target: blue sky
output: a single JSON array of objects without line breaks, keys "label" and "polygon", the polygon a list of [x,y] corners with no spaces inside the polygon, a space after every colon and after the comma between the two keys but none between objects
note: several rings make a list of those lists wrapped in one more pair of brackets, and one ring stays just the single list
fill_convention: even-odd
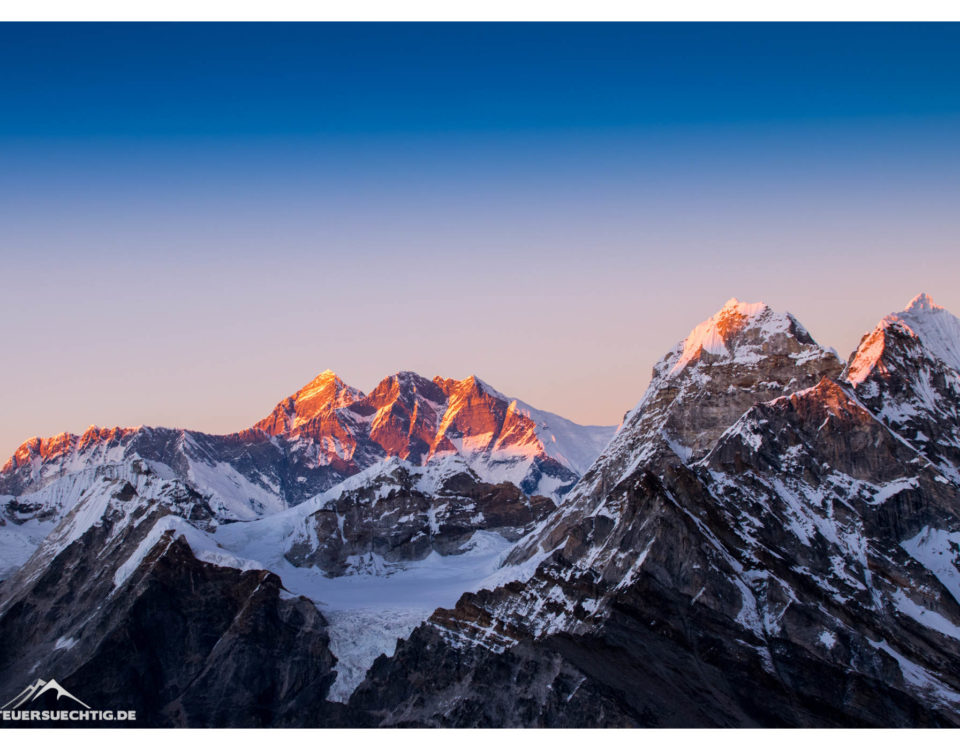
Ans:
[{"label": "blue sky", "polygon": [[501,390],[584,422],[614,422],[640,398],[654,360],[732,295],[796,313],[818,339],[846,354],[876,321],[921,290],[959,312],[960,28],[955,25],[697,24],[0,25],[0,37],[0,314],[7,323],[5,350],[18,353],[0,392],[0,452],[8,453],[25,437],[100,424],[156,423],[220,431],[242,428],[269,411],[276,401],[328,366],[363,390],[399,368],[459,377],[475,372]]},{"label": "blue sky", "polygon": [[5,101],[0,129],[5,136],[38,137],[340,136],[461,132],[471,134],[709,123],[748,123],[878,116],[933,116],[957,114],[958,29],[951,25],[827,24],[269,24],[5,25],[0,32]]}]

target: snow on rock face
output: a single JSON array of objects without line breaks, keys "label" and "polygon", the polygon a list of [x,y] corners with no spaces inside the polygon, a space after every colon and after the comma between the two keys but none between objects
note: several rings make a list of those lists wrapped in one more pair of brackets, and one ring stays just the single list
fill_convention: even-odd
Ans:
[{"label": "snow on rock face", "polygon": [[[831,601],[838,607],[850,607],[853,602],[882,616],[886,607],[900,607],[907,600],[925,601],[930,614],[920,622],[954,621],[960,617],[949,571],[956,558],[948,552],[953,536],[938,528],[960,529],[960,517],[954,503],[955,490],[942,482],[941,474],[864,407],[848,390],[826,379],[815,387],[753,408],[725,434],[698,467],[707,470],[715,504],[725,516],[724,526],[741,539],[742,548],[762,567],[780,566],[770,556],[771,549],[821,590],[821,603]],[[948,586],[940,597],[931,589],[931,575]],[[927,570],[916,567],[900,553],[904,549]],[[760,439],[746,439],[748,433]]]},{"label": "snow on rock face", "polygon": [[884,318],[873,331],[863,339],[851,359],[845,378],[854,385],[859,385],[878,367],[883,367],[882,357],[884,353],[888,331],[895,328],[908,336],[916,339],[925,350],[956,372],[960,372],[960,320],[943,307],[936,305],[927,294],[918,294],[902,312],[892,313]]},{"label": "snow on rock face", "polygon": [[[19,560],[46,526],[62,519],[27,564],[5,581],[29,603],[59,569],[89,575],[101,599],[89,595],[83,578],[70,591],[88,596],[70,615],[77,623],[129,596],[149,595],[138,582],[155,573],[194,607],[210,594],[192,591],[197,575],[233,590],[248,580],[251,593],[232,612],[254,617],[264,604],[261,582],[287,607],[299,603],[301,617],[329,616],[330,650],[339,658],[328,699],[371,710],[378,720],[525,723],[604,722],[634,725],[674,710],[664,722],[707,724],[930,722],[960,724],[960,524],[956,486],[941,459],[952,438],[950,322],[924,297],[860,348],[865,375],[836,382],[842,364],[789,315],[733,299],[658,362],[650,388],[607,449],[559,507],[533,493],[546,487],[557,493],[599,453],[604,428],[584,428],[505,396],[476,378],[457,381],[397,372],[365,397],[326,372],[277,409],[266,427],[222,437],[151,429],[83,441],[67,436],[27,447],[0,483],[0,498]],[[48,633],[45,651],[67,659],[90,650],[82,632]],[[295,486],[299,504],[285,507]],[[256,646],[273,643],[274,628]],[[525,488],[494,486],[492,478]],[[517,547],[512,540],[534,527]]]},{"label": "snow on rock face", "polygon": [[926,526],[913,537],[900,543],[908,553],[936,576],[953,597],[956,602],[960,605],[960,531],[947,531]]},{"label": "snow on rock face", "polygon": [[789,352],[798,360],[822,356],[822,350],[790,313],[777,313],[764,303],[744,303],[732,297],[716,314],[701,323],[654,368],[659,377],[673,377],[689,366],[702,360],[709,364],[725,361],[753,366],[768,356],[776,354],[778,345],[782,346],[780,339],[789,339],[800,345]]},{"label": "snow on rock face", "polygon": [[678,372],[705,353],[717,357],[738,355],[746,361],[755,355],[752,351],[746,351],[739,353],[730,349],[736,345],[736,334],[748,326],[767,326],[767,334],[780,330],[786,330],[789,325],[785,316],[776,316],[764,303],[744,303],[732,297],[714,316],[696,326],[684,341],[679,357],[670,369],[671,374]]},{"label": "snow on rock face", "polygon": [[510,481],[526,491],[558,498],[592,462],[613,435],[615,427],[581,426],[554,414],[536,409],[528,404],[505,395],[473,376],[462,381],[434,379],[447,395],[446,409],[440,422],[432,450],[433,456],[452,448],[466,457],[475,471],[487,482]]},{"label": "snow on rock face", "polygon": [[920,294],[911,301],[902,313],[891,316],[909,327],[923,342],[925,346],[946,364],[956,371],[960,371],[960,320],[944,308],[933,303],[932,299],[925,294]]},{"label": "snow on rock face", "polygon": [[580,475],[587,471],[614,434],[615,428],[611,426],[582,426],[557,415],[537,409],[521,401],[515,399],[510,402],[509,408],[519,413],[535,424],[536,434],[545,453]]},{"label": "snow on rock face", "polygon": [[[17,556],[24,562],[49,534],[49,541],[69,532],[62,542],[64,547],[77,538],[91,525],[99,522],[109,503],[110,494],[119,486],[129,486],[138,491],[152,491],[152,487],[173,482],[175,475],[168,467],[137,458],[124,463],[111,463],[100,465],[94,462],[82,470],[59,477],[34,492],[26,493],[18,497],[0,498],[0,517],[8,521],[6,526],[0,525],[4,538],[20,547]],[[71,511],[82,505],[80,518],[72,518]],[[72,519],[66,527],[57,525],[64,518]],[[35,533],[44,528],[47,534]]]},{"label": "snow on rock face", "polygon": [[81,436],[68,435],[58,441],[59,448],[53,451],[41,441],[35,451],[30,441],[20,449],[0,475],[0,492],[14,497],[0,506],[0,516],[19,522],[29,517],[56,520],[69,510],[78,495],[84,491],[99,469],[132,472],[138,466],[147,466],[168,478],[176,477],[210,500],[222,520],[234,520],[254,517],[286,507],[277,473],[285,467],[283,452],[261,433],[252,434],[245,439],[238,436],[212,436],[190,431],[147,427],[128,430],[103,430],[93,427]]},{"label": "snow on rock face", "polygon": [[22,443],[0,471],[0,476],[11,493],[21,491],[27,487],[35,489],[49,481],[87,467],[92,463],[101,464],[116,461],[122,456],[125,443],[137,429],[105,428],[92,426],[81,435],[65,433],[49,438],[32,438]]},{"label": "snow on rock face", "polygon": [[96,470],[94,477],[69,511],[40,545],[37,553],[50,559],[80,539],[93,527],[110,528],[110,539],[122,536],[129,528],[153,513],[172,514],[191,521],[197,527],[212,530],[216,525],[212,511],[200,495],[177,479],[169,479],[140,462],[131,466],[123,465],[102,467]]},{"label": "snow on rock face", "polygon": [[285,515],[300,517],[284,546],[288,561],[302,567],[315,566],[334,576],[359,573],[369,569],[387,573],[434,553],[445,555],[460,554],[476,531],[493,531],[514,541],[555,508],[548,498],[524,495],[517,487],[509,484],[491,485],[482,482],[461,457],[451,455],[422,467],[394,458],[364,472],[362,479],[352,478],[315,500],[288,511]]},{"label": "snow on rock face", "polygon": [[[308,685],[321,701],[334,677],[325,621],[313,603],[283,591],[278,577],[220,547],[201,528],[210,528],[212,517],[198,496],[180,483],[144,471],[135,483],[109,474],[114,467],[100,467],[101,474],[27,563],[4,583],[0,600],[0,634],[8,647],[0,680],[2,692],[9,695],[25,674],[70,674],[82,669],[88,676],[85,695],[95,706],[104,700],[102,691],[120,690],[137,707],[139,723],[150,726],[260,725],[267,719],[250,719],[265,711],[273,722],[281,705],[290,719],[307,713],[299,696]],[[165,713],[165,705],[179,700],[192,715]]]},{"label": "snow on rock face", "polygon": [[948,311],[934,303],[927,295],[920,294],[903,311],[886,316],[875,329],[862,339],[843,376],[855,389],[857,396],[887,425],[936,464],[953,482],[960,482],[960,321]]},{"label": "snow on rock face", "polygon": [[[54,523],[72,508],[79,496],[90,488],[98,468],[113,467],[122,473],[139,461],[180,481],[204,497],[220,521],[245,521],[284,511],[393,456],[418,465],[443,461],[449,456],[460,456],[480,479],[491,484],[510,482],[530,496],[562,497],[611,437],[614,427],[585,427],[509,398],[473,376],[461,381],[436,378],[429,380],[409,371],[385,378],[369,396],[349,386],[328,369],[279,405],[253,428],[233,435],[215,436],[192,431],[145,427],[130,429],[92,427],[82,435],[63,434],[47,439],[34,438],[22,444],[0,472],[0,521]],[[22,559],[37,541],[36,533],[8,535],[11,561]]]},{"label": "snow on rock face", "polygon": [[474,376],[461,380],[436,377],[431,380],[405,370],[384,379],[368,396],[349,388],[329,373],[278,405],[272,414],[255,427],[297,444],[318,463],[341,467],[343,475],[354,473],[388,457],[398,457],[420,465],[450,454],[461,455],[485,482],[510,481],[528,493],[560,497],[587,468],[615,431],[613,427],[584,427],[506,396]]},{"label": "snow on rock face", "polygon": [[[556,548],[584,518],[606,518],[616,527],[633,510],[610,496],[614,488],[648,466],[691,465],[705,456],[718,440],[751,406],[813,387],[826,378],[838,376],[843,366],[834,353],[819,346],[789,313],[778,313],[762,303],[746,304],[732,298],[719,312],[699,325],[655,365],[652,381],[637,407],[628,414],[616,436],[554,514],[518,544],[508,560],[517,565]],[[615,543],[606,551],[617,556]]]},{"label": "snow on rock face", "polygon": [[668,449],[686,463],[703,456],[718,437],[752,405],[813,386],[824,377],[837,377],[843,365],[833,352],[818,345],[802,325],[788,313],[779,313],[762,303],[744,303],[732,298],[719,312],[699,325],[655,365],[649,387],[638,405],[627,414],[619,431],[568,498],[594,493],[617,482],[659,451]]},{"label": "snow on rock face", "polygon": [[[842,364],[791,319],[760,307],[732,303],[684,340],[656,367],[653,384],[612,442],[558,509],[510,552],[505,569],[525,568],[517,583],[464,596],[452,610],[440,610],[398,647],[396,657],[378,663],[354,697],[372,705],[380,694],[401,692],[404,719],[430,721],[437,706],[464,721],[489,721],[490,710],[513,717],[496,696],[515,689],[515,674],[559,673],[565,664],[580,669],[572,684],[599,684],[632,707],[626,725],[687,704],[684,693],[695,691],[697,709],[715,715],[690,722],[748,724],[753,719],[731,718],[739,709],[751,714],[758,679],[772,686],[762,710],[772,710],[773,694],[784,690],[793,706],[823,702],[833,718],[816,719],[785,706],[775,720],[798,724],[828,722],[892,725],[960,725],[960,604],[957,600],[960,517],[956,486],[898,433],[846,383],[836,381]],[[457,663],[457,690],[429,676],[444,663]],[[539,722],[551,715],[550,689],[530,698]],[[861,678],[875,686],[881,700],[852,697]],[[664,704],[662,693],[678,680],[687,686]],[[610,709],[596,698],[592,711]],[[623,675],[639,676],[622,689]],[[714,689],[722,700],[709,709]]]},{"label": "snow on rock face", "polygon": [[717,314],[699,325],[655,366],[652,381],[643,399],[627,418],[620,434],[633,430],[653,434],[659,429],[675,445],[692,455],[701,455],[713,441],[751,405],[813,385],[823,377],[839,374],[841,364],[835,355],[817,344],[790,313],[778,313],[762,303],[746,304],[732,298]]},{"label": "snow on rock face", "polygon": [[113,579],[114,588],[118,588],[124,584],[152,550],[166,537],[168,545],[178,538],[185,539],[196,559],[221,567],[233,568],[239,570],[260,570],[265,567],[258,562],[240,558],[228,552],[214,542],[212,538],[178,516],[166,515],[157,521],[130,556],[116,569]]},{"label": "snow on rock face", "polygon": [[18,525],[11,523],[0,526],[0,582],[10,576],[26,562],[46,536],[51,532],[55,525],[54,521],[41,521],[33,519]]},{"label": "snow on rock face", "polygon": [[281,434],[294,430],[315,419],[320,415],[348,405],[362,398],[364,394],[358,390],[348,386],[332,371],[328,369],[322,372],[314,379],[294,394],[278,404],[270,415],[253,426],[273,435]]}]

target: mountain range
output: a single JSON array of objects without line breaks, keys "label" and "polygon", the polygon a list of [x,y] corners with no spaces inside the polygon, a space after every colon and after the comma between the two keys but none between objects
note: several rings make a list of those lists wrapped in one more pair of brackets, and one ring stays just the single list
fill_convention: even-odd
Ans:
[{"label": "mountain range", "polygon": [[475,377],[457,381],[400,371],[365,395],[326,370],[249,429],[228,436],[152,427],[100,429],[26,441],[0,470],[0,699],[53,674],[97,706],[130,705],[145,726],[733,726],[960,726],[960,320],[922,294],[868,332],[846,362],[818,343],[793,315],[732,299],[656,363],[647,390],[619,427],[584,427],[506,396]]}]

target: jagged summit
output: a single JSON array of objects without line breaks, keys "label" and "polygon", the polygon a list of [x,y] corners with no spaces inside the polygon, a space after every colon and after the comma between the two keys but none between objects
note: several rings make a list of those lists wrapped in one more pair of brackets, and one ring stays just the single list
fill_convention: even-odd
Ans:
[{"label": "jagged summit", "polygon": [[677,372],[704,352],[717,357],[728,353],[727,338],[748,320],[766,307],[761,304],[744,304],[732,297],[718,312],[695,327],[684,341],[681,355],[670,370],[670,374]]},{"label": "jagged summit", "polygon": [[460,380],[453,378],[445,378],[439,375],[434,377],[433,381],[447,393],[451,393],[455,392],[460,393],[487,394],[494,397],[505,399],[509,397],[507,397],[474,374],[472,374],[467,377]]},{"label": "jagged summit", "polygon": [[905,308],[905,312],[912,312],[922,310],[943,310],[944,308],[934,303],[931,297],[925,293],[921,292],[911,300]]},{"label": "jagged summit", "polygon": [[731,311],[741,315],[752,316],[770,308],[762,301],[751,303],[745,302],[740,300],[736,297],[730,297],[724,304],[719,312]]},{"label": "jagged summit", "polygon": [[[401,707],[391,716],[410,722],[452,717],[461,724],[487,722],[566,723],[622,725],[956,726],[960,721],[960,615],[956,551],[960,533],[956,500],[960,474],[946,473],[959,432],[960,378],[927,350],[903,320],[919,327],[946,315],[924,297],[884,330],[892,341],[883,364],[892,377],[855,390],[838,379],[843,363],[816,343],[791,315],[732,300],[660,360],[648,391],[603,453],[555,512],[516,545],[505,560],[524,571],[521,578],[463,596],[454,608],[439,610],[373,670],[355,695],[355,704],[379,709],[387,696]],[[523,694],[523,714],[517,713],[517,673],[542,682]],[[437,680],[447,663],[456,665],[455,678]],[[911,444],[936,446],[926,461]],[[530,703],[538,710],[535,722],[526,718]]]},{"label": "jagged summit", "polygon": [[960,372],[960,321],[945,308],[937,304],[924,292],[912,299],[905,309],[885,316],[871,332],[865,335],[850,360],[850,364],[845,375],[850,382],[857,385],[867,379],[877,367],[885,368],[884,354],[890,344],[891,336],[900,336],[921,346],[928,352],[956,371]]},{"label": "jagged summit", "polygon": [[[249,519],[295,505],[388,458],[398,457],[418,465],[453,454],[463,457],[482,480],[494,484],[510,482],[529,494],[542,494],[558,499],[571,487],[612,437],[615,427],[582,426],[503,395],[474,375],[461,380],[438,377],[430,379],[406,369],[384,378],[368,395],[352,387],[329,368],[275,406],[271,413],[250,428],[230,435],[210,435],[189,430],[161,428],[89,428],[82,436],[67,434],[24,442],[0,472],[0,495],[24,495],[83,471],[143,459],[183,477],[209,499],[222,519]],[[57,489],[49,499],[35,505],[57,513],[75,503],[77,492]]]},{"label": "jagged summit", "polygon": [[626,416],[624,423],[612,444],[632,445],[628,453],[636,452],[640,440],[651,445],[666,436],[674,449],[685,455],[699,454],[751,404],[814,385],[824,376],[837,376],[843,367],[834,353],[820,346],[790,313],[777,312],[764,303],[744,303],[733,297],[718,312],[698,325],[655,365],[650,385],[638,405]]},{"label": "jagged summit", "polygon": [[108,448],[116,447],[120,442],[142,429],[142,425],[134,428],[102,427],[92,425],[81,435],[63,432],[57,435],[46,438],[34,436],[23,442],[0,470],[0,474],[14,471],[19,468],[31,466],[34,462],[41,463],[64,459],[76,451],[82,451],[94,447]]},{"label": "jagged summit", "polygon": [[401,370],[390,376],[388,376],[388,379],[394,379],[400,381],[415,381],[424,380],[425,378],[417,372],[410,370]]},{"label": "jagged summit", "polygon": [[293,395],[279,403],[267,417],[255,424],[254,428],[275,435],[292,431],[334,410],[347,406],[364,397],[364,393],[348,385],[331,370],[326,369]]},{"label": "jagged summit", "polygon": [[312,383],[337,378],[337,374],[331,369],[327,368],[319,373]]},{"label": "jagged summit", "polygon": [[956,371],[960,371],[960,320],[942,306],[936,305],[930,297],[925,294],[921,294],[914,298],[903,312],[888,316],[890,320],[898,322],[908,327],[932,353]]},{"label": "jagged summit", "polygon": [[854,388],[859,399],[877,414],[882,421],[901,435],[950,477],[960,482],[960,320],[925,294],[920,294],[902,311],[885,316],[872,331],[863,337],[843,376]]},{"label": "jagged summit", "polygon": [[449,380],[400,370],[363,395],[328,370],[279,404],[268,427],[225,436],[150,427],[114,436],[95,427],[86,437],[61,435],[27,449],[23,463],[0,477],[0,640],[8,646],[0,693],[16,702],[44,692],[38,708],[56,705],[58,688],[34,677],[61,675],[96,707],[123,693],[145,723],[247,722],[252,715],[281,726],[325,721],[370,726],[960,726],[960,373],[948,364],[956,319],[923,294],[864,338],[857,356],[877,348],[866,378],[854,383],[841,377],[842,364],[789,314],[734,298],[700,324],[658,363],[649,389],[601,455],[602,428],[582,427],[502,395],[475,376]]},{"label": "jagged summit", "polygon": [[733,359],[748,364],[763,356],[768,347],[763,343],[783,334],[787,334],[805,344],[815,344],[806,331],[790,313],[777,313],[763,302],[750,303],[742,302],[736,298],[731,298],[717,313],[699,324],[655,368],[656,373],[668,377],[677,375],[692,364],[702,361],[709,363]]},{"label": "jagged summit", "polygon": [[[763,303],[743,303],[735,298],[698,326],[655,365],[652,381],[636,407],[627,414],[619,431],[565,499],[564,512],[591,514],[610,490],[640,467],[662,461],[692,464],[705,456],[720,436],[752,406],[806,389],[840,375],[843,365],[835,353],[820,346],[791,314],[777,312]],[[545,540],[561,537],[562,533],[549,527],[540,538],[533,536],[518,548],[513,559],[519,560],[549,548]]]},{"label": "jagged summit", "polygon": [[442,395],[434,382],[413,371],[403,370],[382,379],[377,385],[365,398],[376,404],[378,408],[384,406],[387,399],[392,400],[399,398],[409,401],[416,394],[435,402],[442,401]]},{"label": "jagged summit", "polygon": [[352,468],[361,468],[388,455],[419,463],[450,454],[469,455],[472,468],[488,481],[511,481],[527,489],[554,495],[574,481],[590,464],[612,435],[614,427],[584,427],[505,395],[474,374],[460,380],[438,376],[429,379],[413,371],[402,370],[385,378],[367,395],[347,386],[329,370],[277,406],[271,416],[254,426],[270,434],[309,438],[320,444],[318,461],[334,464],[344,462]]}]

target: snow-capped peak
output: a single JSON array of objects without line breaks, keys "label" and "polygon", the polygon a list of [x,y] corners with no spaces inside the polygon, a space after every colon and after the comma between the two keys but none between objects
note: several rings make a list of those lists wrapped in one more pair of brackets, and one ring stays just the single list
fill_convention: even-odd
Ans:
[{"label": "snow-capped peak", "polygon": [[905,308],[904,312],[913,312],[923,310],[931,311],[934,310],[943,310],[944,308],[934,303],[931,297],[925,293],[920,293],[911,300]]},{"label": "snow-capped peak", "polygon": [[348,385],[332,370],[326,369],[298,391],[277,405],[269,416],[257,423],[254,427],[272,434],[279,434],[293,430],[314,419],[320,414],[347,406],[364,397],[362,392]]},{"label": "snow-capped peak", "polygon": [[917,339],[925,349],[955,371],[960,372],[960,320],[942,306],[935,304],[927,294],[921,293],[912,299],[903,311],[892,313],[883,318],[874,330],[863,339],[851,361],[847,374],[847,380],[856,386],[867,378],[882,357],[886,347],[886,332],[888,328],[896,327]]},{"label": "snow-capped peak", "polygon": [[921,340],[925,347],[941,360],[955,370],[960,372],[960,320],[942,306],[936,305],[930,297],[925,294],[920,294],[912,300],[904,311],[887,317],[892,321],[897,321],[906,326]]},{"label": "snow-capped peak", "polygon": [[358,397],[362,397],[362,393],[356,389],[346,385],[334,371],[326,369],[295,394],[293,398],[299,403],[315,397],[330,395],[337,402],[332,405],[337,407],[349,404]]},{"label": "snow-capped peak", "polygon": [[[618,433],[599,460],[608,464],[609,476],[648,458],[666,442],[673,452],[687,460],[703,454],[720,434],[754,403],[771,399],[817,383],[824,376],[835,377],[843,366],[834,353],[820,346],[791,314],[778,312],[761,302],[745,303],[733,297],[713,316],[698,325],[655,365],[651,381],[642,399],[626,416]],[[710,409],[701,408],[705,400],[709,402]]]},{"label": "snow-capped peak", "polygon": [[732,312],[749,317],[758,314],[769,307],[763,302],[749,303],[743,302],[735,297],[731,297],[724,305],[721,309],[718,314],[725,311]]},{"label": "snow-capped peak", "polygon": [[327,368],[318,374],[303,390],[307,390],[313,387],[319,387],[333,380],[340,379],[332,369]]},{"label": "snow-capped peak", "polygon": [[[726,358],[731,357],[754,361],[756,340],[768,338],[774,334],[788,332],[792,327],[799,333],[806,333],[789,313],[777,313],[762,302],[750,303],[742,302],[736,298],[730,298],[718,312],[695,327],[683,342],[666,358],[665,363],[670,365],[665,371],[670,376],[680,373],[691,363],[699,360],[704,353],[716,357]],[[755,329],[756,335],[744,341],[745,347],[739,346],[736,340],[746,329]]]}]

